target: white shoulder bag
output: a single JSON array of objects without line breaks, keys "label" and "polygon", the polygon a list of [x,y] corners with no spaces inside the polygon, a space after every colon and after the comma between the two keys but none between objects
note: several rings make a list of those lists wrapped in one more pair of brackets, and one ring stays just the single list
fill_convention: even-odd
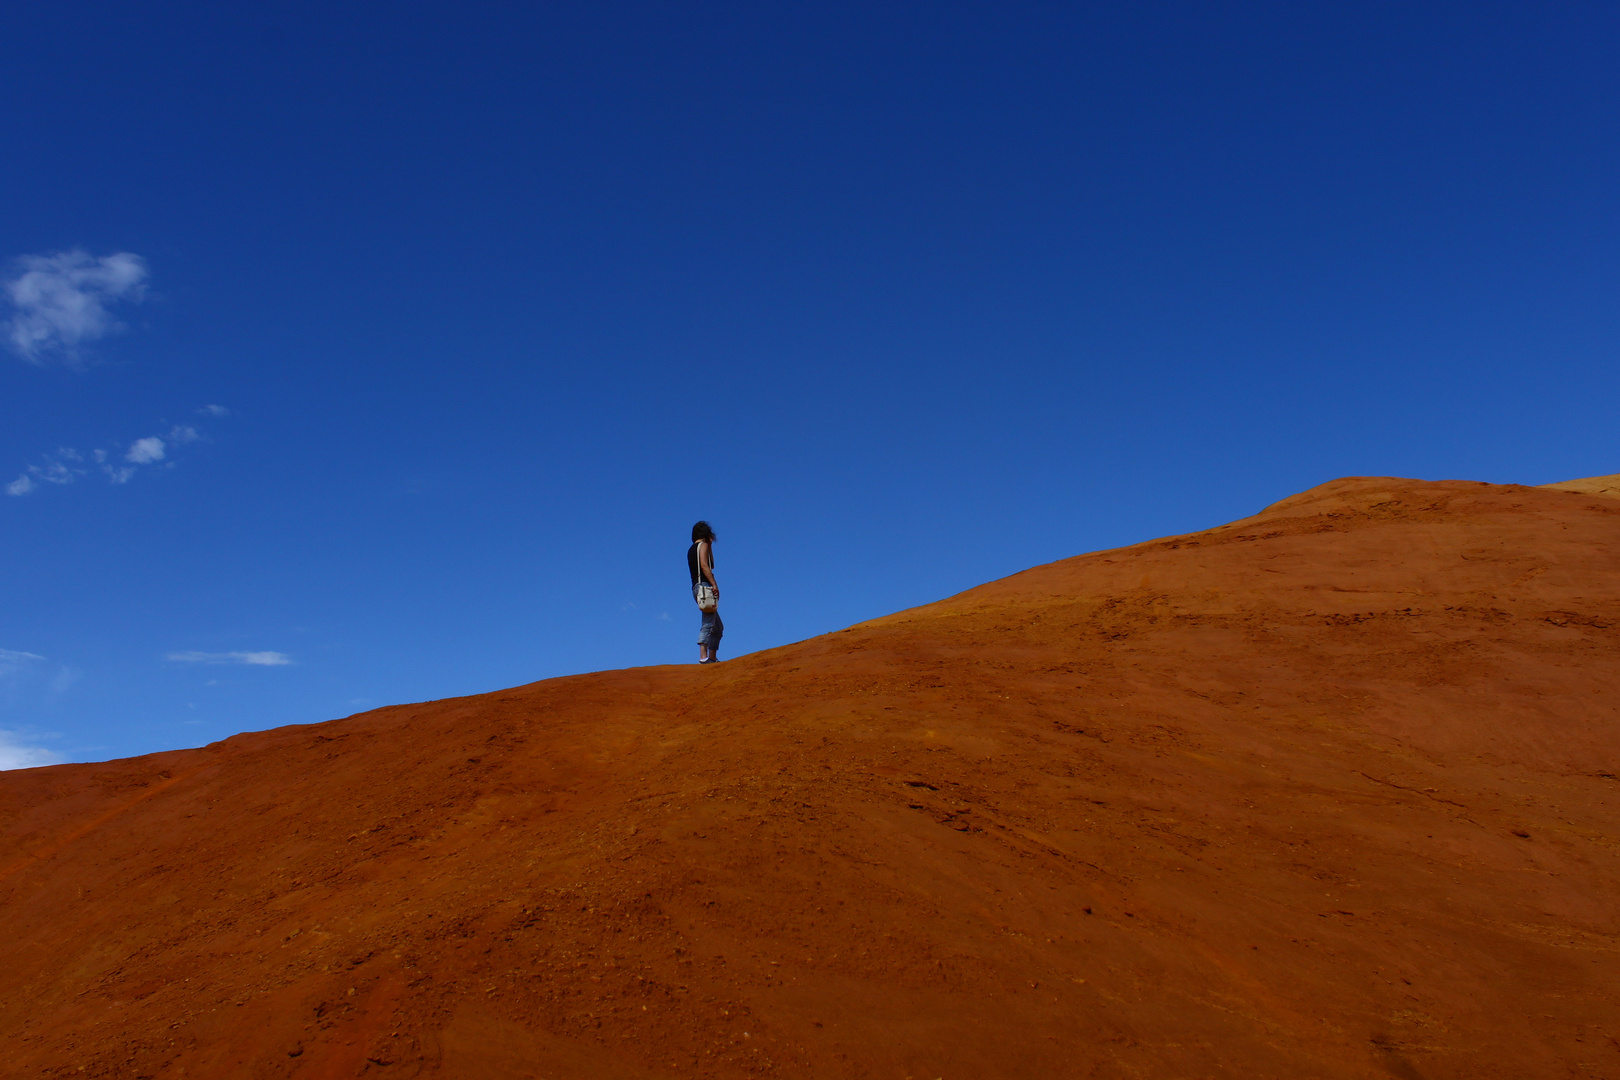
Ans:
[{"label": "white shoulder bag", "polygon": [[718,603],[718,595],[716,587],[703,577],[703,567],[700,548],[695,554],[698,566],[699,580],[693,587],[694,597],[699,609],[705,613],[716,611]]}]

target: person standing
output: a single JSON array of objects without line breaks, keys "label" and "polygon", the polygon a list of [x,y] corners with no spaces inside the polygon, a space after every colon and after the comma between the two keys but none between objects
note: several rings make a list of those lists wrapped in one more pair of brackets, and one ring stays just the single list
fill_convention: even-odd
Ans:
[{"label": "person standing", "polygon": [[714,608],[703,611],[699,639],[700,663],[718,663],[718,649],[725,628],[718,612],[719,587],[714,575],[713,544],[716,536],[708,522],[699,520],[692,528],[692,543],[687,555],[694,596],[703,607],[699,592],[699,583],[705,583],[713,589]]}]

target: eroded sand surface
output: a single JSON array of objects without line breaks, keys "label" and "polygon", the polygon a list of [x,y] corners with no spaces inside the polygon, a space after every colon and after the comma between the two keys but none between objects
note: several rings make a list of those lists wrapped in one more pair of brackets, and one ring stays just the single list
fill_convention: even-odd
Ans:
[{"label": "eroded sand surface", "polygon": [[1620,1078],[1620,501],[1575,491],[1353,478],[1330,483],[1228,527],[1047,565],[936,604],[721,665],[615,671],[233,738],[203,750],[0,775],[0,1022],[8,1076],[112,1077],[805,1078]]}]

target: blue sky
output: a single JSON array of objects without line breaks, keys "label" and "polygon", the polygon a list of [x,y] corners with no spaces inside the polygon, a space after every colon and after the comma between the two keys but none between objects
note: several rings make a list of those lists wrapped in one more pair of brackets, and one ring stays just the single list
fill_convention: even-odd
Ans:
[{"label": "blue sky", "polygon": [[0,356],[0,766],[116,757],[586,670],[696,660],[696,619],[682,564],[693,519],[715,523],[728,657],[801,639],[1065,556],[1221,523],[1337,475],[1378,474],[1535,483],[1620,471],[1615,425],[1620,269],[1620,12],[1604,4],[1163,4],[95,3],[66,0],[10,10],[0,44],[4,354]]}]

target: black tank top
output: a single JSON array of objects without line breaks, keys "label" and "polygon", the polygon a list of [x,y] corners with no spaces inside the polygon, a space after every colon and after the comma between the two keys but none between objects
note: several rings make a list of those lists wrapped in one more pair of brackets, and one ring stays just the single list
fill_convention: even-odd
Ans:
[{"label": "black tank top", "polygon": [[[696,586],[701,578],[698,560],[698,552],[699,542],[693,542],[688,552],[688,562],[692,585]],[[714,567],[714,556],[711,542],[710,549],[710,567]]]}]

